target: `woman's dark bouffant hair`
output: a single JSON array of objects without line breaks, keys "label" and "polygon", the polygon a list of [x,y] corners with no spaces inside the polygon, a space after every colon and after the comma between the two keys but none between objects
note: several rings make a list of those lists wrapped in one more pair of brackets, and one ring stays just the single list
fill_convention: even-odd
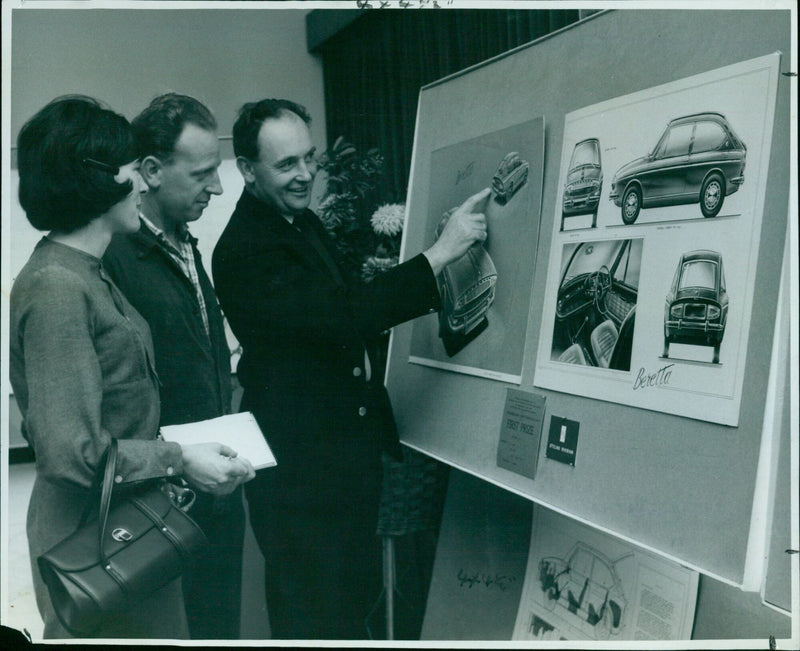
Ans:
[{"label": "woman's dark bouffant hair", "polygon": [[[139,158],[137,145],[130,125],[127,120],[90,97],[74,95],[57,98],[46,105],[23,126],[18,137],[19,200],[31,224],[38,230],[68,232],[79,229],[106,212],[132,192],[133,182],[117,183],[114,178],[118,168]],[[90,163],[86,159],[104,164],[107,168]]]}]

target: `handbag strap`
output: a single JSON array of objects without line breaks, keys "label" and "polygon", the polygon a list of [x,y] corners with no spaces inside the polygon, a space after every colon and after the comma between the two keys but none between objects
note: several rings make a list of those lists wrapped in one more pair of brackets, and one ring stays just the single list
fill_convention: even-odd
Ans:
[{"label": "handbag strap", "polygon": [[112,438],[108,449],[103,477],[100,505],[100,509],[98,519],[98,546],[101,559],[104,565],[108,565],[108,560],[104,548],[104,536],[107,525],[108,516],[115,476],[118,450],[116,438]]}]

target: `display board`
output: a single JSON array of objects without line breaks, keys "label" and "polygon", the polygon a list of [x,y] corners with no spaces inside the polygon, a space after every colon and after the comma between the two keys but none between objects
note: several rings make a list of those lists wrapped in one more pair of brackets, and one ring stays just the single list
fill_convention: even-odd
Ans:
[{"label": "display board", "polygon": [[[451,371],[414,362],[413,323],[394,328],[386,379],[403,443],[553,509],[669,557],[729,583],[743,584],[762,434],[789,196],[789,65],[791,17],[789,11],[685,11],[627,10],[601,13],[543,39],[423,88],[420,93],[403,257],[408,258],[432,244],[429,229],[434,153],[541,118],[545,124],[542,192],[539,237],[518,237],[516,254],[534,268],[532,286],[520,285],[518,302],[530,301],[522,365],[519,383]],[[767,147],[758,165],[763,172],[763,201],[758,205],[757,250],[745,285],[751,297],[749,325],[742,326],[745,345],[736,362],[743,389],[735,418],[671,413],[549,388],[536,380],[549,268],[562,256],[563,247],[553,248],[554,234],[561,226],[566,115],[589,107],[761,58],[776,61],[774,120],[763,132]],[[520,389],[532,395],[521,422],[502,422],[513,399],[516,410]],[[566,218],[564,229],[592,229],[591,214]],[[623,141],[647,151],[660,134]],[[603,238],[635,240],[645,227],[619,223],[632,233]],[[704,111],[720,112],[718,100],[709,86]],[[627,163],[628,150],[600,152],[609,160]],[[619,216],[604,189],[598,223],[610,209]],[[720,215],[698,219],[703,229]],[[609,186],[617,169],[605,171]],[[517,463],[498,465],[499,456]],[[734,194],[724,201],[734,209]],[[518,440],[509,435],[509,429],[517,429]],[[491,244],[492,211],[488,211]],[[533,405],[544,398],[543,410]],[[754,153],[748,141],[748,161]],[[538,454],[530,454],[531,439]]]}]

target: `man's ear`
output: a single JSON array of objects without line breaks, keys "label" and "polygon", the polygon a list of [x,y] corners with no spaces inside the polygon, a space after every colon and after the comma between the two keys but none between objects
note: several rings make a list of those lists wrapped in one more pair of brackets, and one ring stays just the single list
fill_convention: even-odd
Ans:
[{"label": "man's ear", "polygon": [[140,166],[140,174],[150,190],[156,189],[160,187],[162,180],[163,163],[160,159],[152,155],[148,155],[142,159]]},{"label": "man's ear", "polygon": [[253,184],[255,177],[252,164],[250,160],[243,156],[238,156],[236,159],[236,164],[244,180],[246,185]]}]

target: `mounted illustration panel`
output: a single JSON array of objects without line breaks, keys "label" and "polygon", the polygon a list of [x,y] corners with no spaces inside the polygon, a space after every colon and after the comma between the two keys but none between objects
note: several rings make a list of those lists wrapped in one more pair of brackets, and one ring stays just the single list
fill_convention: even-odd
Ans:
[{"label": "mounted illustration panel", "polygon": [[[532,283],[515,286],[511,300],[529,306],[520,381],[506,380],[416,362],[415,322],[394,328],[386,380],[403,443],[561,513],[737,586],[761,570],[747,561],[758,472],[790,187],[789,60],[774,53],[792,51],[789,11],[625,10],[600,13],[554,34],[421,89],[402,255],[405,260],[431,245],[431,224],[462,197],[440,194],[438,153],[473,141],[491,145],[491,135],[542,118],[545,126],[540,232],[536,252],[527,238],[514,243],[517,258],[532,266]],[[631,286],[638,266],[637,310],[651,312],[635,322],[634,339],[642,337],[652,361],[639,360],[634,346],[628,372],[591,368],[591,379],[562,383],[557,390],[541,384],[536,367],[552,362],[552,342],[539,346],[555,332],[555,289],[548,276],[578,249],[584,260],[606,255],[622,280]],[[653,149],[671,121],[698,112],[721,113],[747,151],[744,182],[736,193],[726,194],[716,217],[704,217],[699,201],[667,207],[640,207],[635,223],[624,224],[621,207],[608,198],[616,170]],[[728,320],[716,369],[712,346],[696,346],[704,361],[683,358],[692,344],[670,343],[667,360],[663,358],[663,309],[682,254],[702,249],[717,252],[723,263],[730,310],[738,310],[738,325]],[[739,405],[726,414],[718,402],[708,402],[707,413],[682,414],[656,410],[661,403],[635,406],[601,392],[611,390],[607,373],[637,374],[642,365],[653,373],[666,364],[697,369],[715,380],[730,373],[725,395],[741,381]],[[543,428],[535,473],[497,465],[502,418],[510,386],[543,398]],[[651,93],[646,122],[607,125],[601,130],[567,131],[567,116],[586,109],[658,88],[673,88],[691,100],[657,102]],[[761,59],[771,62],[778,72],[774,100],[767,97],[771,82],[743,85],[738,105],[719,92],[723,69]],[[604,178],[594,227],[590,193],[573,192],[565,212],[563,199],[568,168],[594,164],[599,159]],[[571,465],[546,453],[553,419],[579,432]],[[504,143],[492,153],[484,179],[513,148]],[[727,235],[727,230],[760,218],[760,227]],[[425,317],[433,327],[429,340],[441,346],[435,316]],[[627,127],[636,135],[611,140],[613,129]],[[771,132],[765,120],[769,101],[776,107]],[[456,355],[465,354],[490,332],[488,328]],[[751,252],[752,242],[734,243],[732,237],[758,241],[757,253]],[[699,275],[714,262],[697,258]],[[709,80],[708,85],[685,84],[691,78]],[[618,283],[620,300],[634,302]],[[497,292],[504,279],[497,270]],[[489,312],[489,329],[498,324]],[[579,366],[562,364],[571,374]],[[585,173],[586,188],[594,179]],[[653,386],[645,391],[667,393]]]},{"label": "mounted illustration panel", "polygon": [[589,106],[566,115],[559,183],[561,214],[554,222],[535,378],[535,386],[731,425],[738,422],[761,228],[780,56],[772,54]]}]

